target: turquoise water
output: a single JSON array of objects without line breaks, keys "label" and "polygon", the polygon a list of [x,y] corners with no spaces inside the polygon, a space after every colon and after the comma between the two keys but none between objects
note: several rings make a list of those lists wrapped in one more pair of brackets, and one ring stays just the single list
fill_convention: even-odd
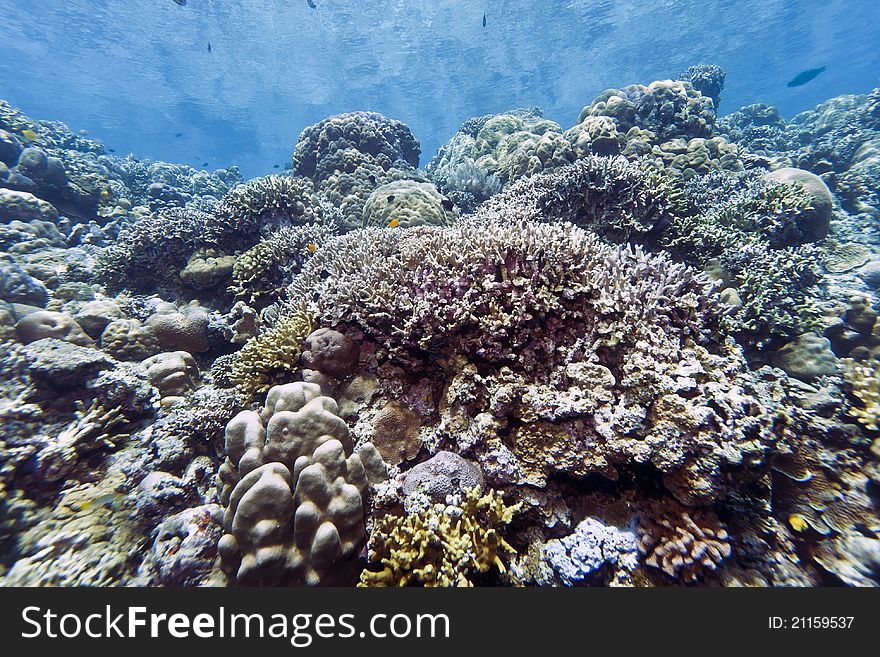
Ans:
[{"label": "turquoise water", "polygon": [[[0,96],[36,118],[63,120],[75,130],[84,129],[120,153],[214,168],[237,163],[246,177],[270,173],[274,164],[286,164],[301,129],[331,114],[371,109],[405,122],[421,142],[423,165],[466,118],[523,106],[540,105],[548,118],[570,126],[582,107],[605,88],[674,77],[692,64],[714,63],[728,71],[720,114],[756,101],[775,105],[786,118],[839,94],[865,92],[877,84],[880,56],[877,44],[880,4],[874,0],[696,0],[649,2],[640,0],[364,1],[316,0],[312,10],[305,0],[191,0],[183,7],[170,0],[30,0],[0,0]],[[785,84],[800,71],[825,65],[827,72],[809,84],[791,90]]]}]

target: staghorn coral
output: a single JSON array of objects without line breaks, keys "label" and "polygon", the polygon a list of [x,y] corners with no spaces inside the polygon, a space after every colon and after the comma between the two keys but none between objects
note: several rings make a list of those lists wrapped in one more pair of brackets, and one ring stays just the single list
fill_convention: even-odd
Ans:
[{"label": "staghorn coral", "polygon": [[208,212],[187,208],[168,208],[141,218],[121,231],[117,242],[103,250],[97,259],[95,277],[114,291],[128,287],[140,292],[154,291],[157,284],[174,289],[181,285],[180,273],[196,252],[213,250],[223,253],[230,253],[253,246],[259,239],[262,232],[285,226],[333,222],[332,212],[326,214],[309,180],[298,178],[270,176],[253,180],[232,190],[219,204],[214,204]]},{"label": "staghorn coral", "polygon": [[226,532],[217,546],[225,573],[240,585],[269,584],[342,584],[365,537],[364,516],[369,485],[385,478],[385,466],[369,442],[355,455],[347,426],[337,415],[338,408],[334,399],[321,395],[320,387],[303,382],[270,388],[262,412],[242,411],[226,425],[226,460],[218,474],[221,502],[225,506],[224,525]]},{"label": "staghorn coral", "polygon": [[709,509],[690,509],[668,501],[651,505],[650,511],[638,514],[639,549],[646,565],[659,569],[669,576],[690,583],[697,581],[707,572],[716,570],[721,563],[731,555],[731,548],[727,531],[714,512]]},{"label": "staghorn coral", "polygon": [[519,182],[484,205],[476,216],[486,220],[498,217],[567,221],[589,229],[614,242],[644,240],[665,227],[683,209],[681,192],[677,184],[657,171],[630,163],[623,157],[589,156],[552,173],[534,176]]},{"label": "staghorn coral", "polygon": [[382,586],[401,587],[409,585],[419,585],[429,587],[473,586],[473,578],[496,567],[503,573],[505,569],[503,558],[513,553],[513,549],[500,534],[520,508],[520,504],[506,506],[501,493],[493,490],[482,496],[477,489],[470,489],[459,503],[450,507],[443,504],[435,505],[426,510],[401,516],[387,515],[376,522],[369,539],[369,562],[382,571],[362,570],[359,586]]},{"label": "staghorn coral", "polygon": [[812,245],[776,250],[768,249],[759,243],[742,245],[738,251],[729,251],[722,256],[722,264],[725,270],[735,274],[737,281],[737,290],[743,304],[734,317],[739,331],[751,334],[756,346],[760,348],[775,340],[792,338],[815,327],[819,314],[815,299],[819,292],[817,286],[821,278],[818,254]]},{"label": "staghorn coral", "polygon": [[127,421],[120,407],[105,408],[97,399],[88,407],[79,403],[74,421],[59,434],[57,438],[42,449],[36,454],[37,470],[46,481],[56,481],[62,478],[76,465],[79,455],[104,447],[113,447],[120,437],[111,438],[111,430],[118,425]]},{"label": "staghorn coral", "polygon": [[612,247],[572,224],[517,220],[500,212],[518,210],[488,202],[477,214],[448,228],[366,229],[335,238],[308,263],[289,289],[290,303],[278,309],[278,319],[306,310],[318,325],[355,337],[361,345],[361,368],[400,368],[427,381],[437,405],[444,447],[478,461],[493,484],[528,484],[543,488],[556,473],[579,477],[596,472],[614,480],[619,470],[650,463],[681,501],[718,499],[730,484],[724,472],[734,468],[743,473],[763,463],[767,450],[784,436],[775,413],[781,395],[770,394],[777,382],[747,377],[742,353],[725,338],[723,308],[708,296],[708,281],[684,266],[634,247]]},{"label": "staghorn coral", "polygon": [[[223,232],[239,231],[246,234],[256,234],[274,227],[320,224],[325,218],[311,182],[308,178],[273,175],[262,178],[256,178],[234,188],[224,197],[216,212],[217,218],[209,228],[213,229],[219,223],[223,224]],[[217,235],[218,241],[225,241],[224,236]]]}]

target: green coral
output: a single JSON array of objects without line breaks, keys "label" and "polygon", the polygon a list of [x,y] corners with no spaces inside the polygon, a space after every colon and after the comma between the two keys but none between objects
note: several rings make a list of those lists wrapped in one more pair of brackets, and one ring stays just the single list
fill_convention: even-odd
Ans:
[{"label": "green coral", "polygon": [[312,225],[283,227],[277,230],[243,253],[236,260],[232,274],[233,282],[231,289],[237,298],[246,300],[250,305],[262,306],[274,300],[277,292],[289,278],[296,274],[311,255],[319,249],[332,235],[333,231],[326,226]]},{"label": "green coral", "polygon": [[312,318],[304,308],[293,307],[277,320],[271,328],[247,342],[241,350],[235,353],[228,363],[229,371],[228,378],[240,391],[249,396],[254,396],[265,391],[277,382],[291,379],[291,374],[296,368],[305,338],[312,332],[313,324]]},{"label": "green coral", "polygon": [[496,567],[502,572],[506,570],[502,558],[514,554],[514,550],[500,534],[500,530],[511,522],[521,505],[506,506],[500,492],[492,491],[481,497],[477,488],[467,491],[458,513],[449,514],[445,505],[439,504],[425,510],[403,516],[386,515],[376,523],[369,541],[369,562],[382,568],[378,571],[364,570],[358,586],[401,587],[411,585],[430,587],[473,586],[473,577]]}]

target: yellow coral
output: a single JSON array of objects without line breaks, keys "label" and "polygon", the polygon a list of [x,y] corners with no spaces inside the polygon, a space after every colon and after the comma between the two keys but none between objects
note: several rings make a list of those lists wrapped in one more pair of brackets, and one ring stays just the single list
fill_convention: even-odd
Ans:
[{"label": "yellow coral", "polygon": [[845,377],[850,385],[854,396],[861,401],[861,406],[854,406],[849,409],[849,414],[866,428],[872,431],[880,430],[880,361],[873,359],[866,361],[857,361],[853,359],[843,359],[846,366]]},{"label": "yellow coral", "polygon": [[516,552],[499,534],[499,529],[509,523],[522,504],[506,506],[499,491],[491,491],[480,498],[478,489],[470,489],[461,505],[462,513],[454,518],[440,506],[405,516],[386,516],[379,520],[370,538],[370,562],[380,564],[384,568],[377,572],[366,570],[362,572],[359,586],[402,587],[412,583],[429,587],[474,586],[469,576],[476,573],[485,573],[495,565],[503,572],[505,568],[501,557]]},{"label": "yellow coral", "polygon": [[298,362],[305,337],[312,331],[313,326],[311,317],[303,307],[280,318],[273,327],[264,333],[248,341],[240,351],[236,352],[231,360],[229,379],[244,393],[251,396],[264,392],[278,380],[289,379]]}]

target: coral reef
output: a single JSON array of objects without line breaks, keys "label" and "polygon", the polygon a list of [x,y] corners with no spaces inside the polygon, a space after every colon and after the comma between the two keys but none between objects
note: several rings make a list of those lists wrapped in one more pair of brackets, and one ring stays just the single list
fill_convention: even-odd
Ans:
[{"label": "coral reef", "polygon": [[676,586],[880,586],[880,238],[876,233],[880,193],[880,92],[834,98],[789,120],[759,103],[716,118],[726,72],[699,64],[670,79],[606,90],[566,129],[529,107],[466,119],[422,172],[419,143],[404,123],[370,111],[328,117],[302,131],[287,171],[245,181],[235,167],[200,172],[185,165],[124,158],[57,122],[33,120],[0,101],[0,423],[0,585]]}]

